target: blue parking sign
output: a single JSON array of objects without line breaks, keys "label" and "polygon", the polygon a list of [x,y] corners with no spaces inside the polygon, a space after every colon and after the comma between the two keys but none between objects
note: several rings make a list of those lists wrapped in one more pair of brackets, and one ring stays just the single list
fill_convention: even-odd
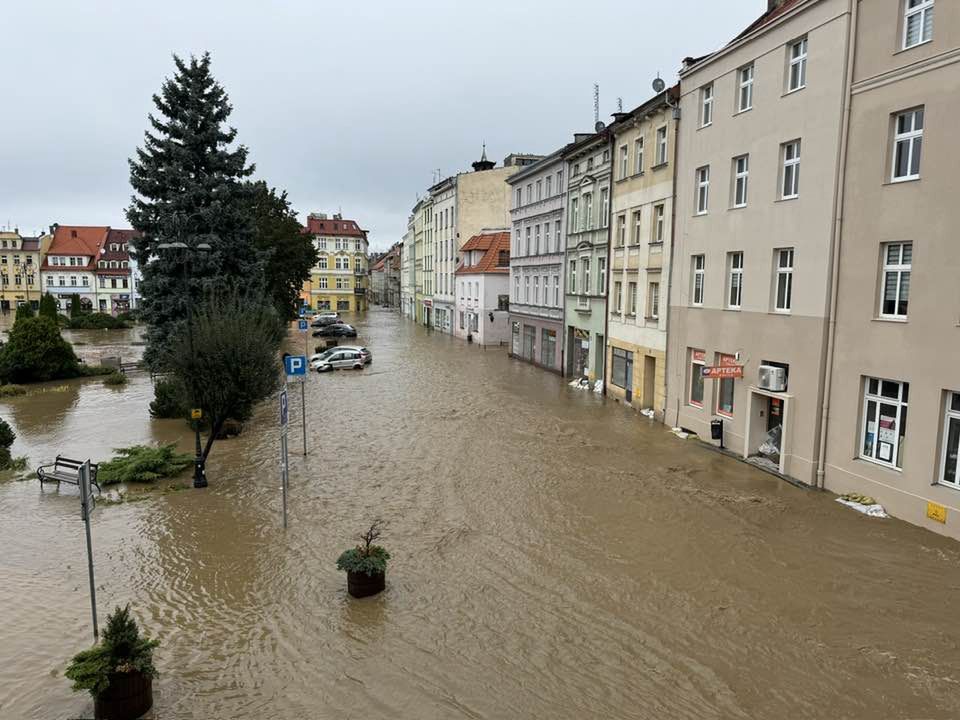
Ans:
[{"label": "blue parking sign", "polygon": [[298,330],[302,332],[307,332],[309,325],[308,321],[305,319],[300,319],[298,322]]},{"label": "blue parking sign", "polygon": [[280,424],[282,429],[286,430],[288,423],[288,397],[286,387],[280,392]]},{"label": "blue parking sign", "polygon": [[285,371],[288,376],[306,376],[307,360],[306,355],[289,355],[284,358],[284,363]]},{"label": "blue parking sign", "polygon": [[302,319],[306,314],[306,306],[307,305],[303,304],[299,307],[299,315]]}]

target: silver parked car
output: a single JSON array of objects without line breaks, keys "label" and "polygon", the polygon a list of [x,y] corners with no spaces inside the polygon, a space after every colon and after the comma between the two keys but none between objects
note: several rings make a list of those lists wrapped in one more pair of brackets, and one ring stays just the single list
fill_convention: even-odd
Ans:
[{"label": "silver parked car", "polygon": [[371,358],[369,353],[364,354],[364,348],[354,347],[334,347],[311,358],[311,367],[318,372],[326,372],[338,369],[362,369],[366,363],[370,362]]}]

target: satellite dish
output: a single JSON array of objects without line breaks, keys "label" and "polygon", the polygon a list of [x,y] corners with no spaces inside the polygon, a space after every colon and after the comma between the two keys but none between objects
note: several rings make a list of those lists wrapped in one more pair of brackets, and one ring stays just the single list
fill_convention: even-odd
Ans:
[{"label": "satellite dish", "polygon": [[665,81],[658,76],[652,81],[652,87],[654,92],[658,93],[663,92],[666,86]]},{"label": "satellite dish", "polygon": [[595,132],[600,132],[604,130],[605,128],[605,124],[601,121],[598,120],[595,124]]}]

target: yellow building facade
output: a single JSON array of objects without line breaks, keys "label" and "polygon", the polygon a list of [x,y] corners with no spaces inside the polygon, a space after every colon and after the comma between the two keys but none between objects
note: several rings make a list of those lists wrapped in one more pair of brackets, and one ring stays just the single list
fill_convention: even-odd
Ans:
[{"label": "yellow building facade", "polygon": [[12,231],[0,231],[0,311],[4,312],[14,310],[21,304],[28,303],[36,310],[39,306],[39,301],[42,293],[40,271],[44,256],[52,241],[52,235],[45,235],[38,237],[22,237],[16,229]]},{"label": "yellow building facade", "polygon": [[329,216],[323,213],[311,213],[308,218],[306,232],[311,235],[318,252],[318,262],[311,272],[311,276],[304,288],[303,297],[309,308],[317,311],[362,312],[368,310],[369,278],[368,246],[367,231],[362,229],[356,221],[345,219],[339,214]]}]

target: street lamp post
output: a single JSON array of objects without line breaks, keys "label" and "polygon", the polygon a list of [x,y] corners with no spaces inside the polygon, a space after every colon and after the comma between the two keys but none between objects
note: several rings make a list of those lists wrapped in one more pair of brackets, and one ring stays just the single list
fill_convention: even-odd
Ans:
[{"label": "street lamp post", "polygon": [[[187,271],[188,259],[192,253],[209,251],[212,247],[205,242],[192,247],[182,241],[159,243],[157,249],[161,251],[171,251],[182,253],[183,257],[182,268],[183,283],[187,301],[187,321],[188,343],[191,355],[195,354],[194,349],[192,325],[193,304],[192,293],[189,285]],[[202,488],[207,487],[200,432],[200,419],[191,419],[195,433],[195,454],[193,488]],[[191,382],[191,399],[194,405],[196,400],[195,386]]]}]

